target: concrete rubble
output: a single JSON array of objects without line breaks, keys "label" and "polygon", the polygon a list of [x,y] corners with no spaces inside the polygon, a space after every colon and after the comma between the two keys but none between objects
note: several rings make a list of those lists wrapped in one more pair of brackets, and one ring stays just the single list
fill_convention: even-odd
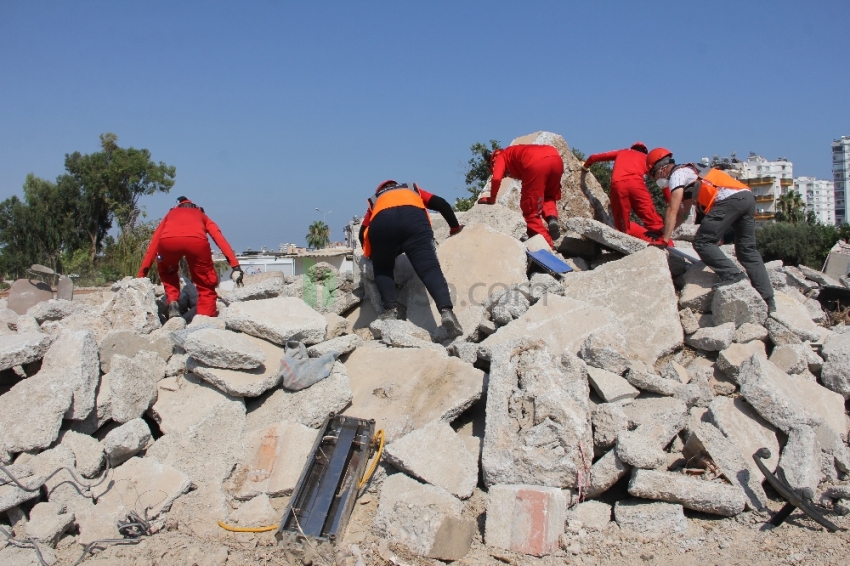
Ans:
[{"label": "concrete rubble", "polygon": [[[519,211],[520,182],[506,178],[497,206],[475,205],[460,217],[465,230],[450,238],[445,223],[435,218],[435,246],[465,333],[449,341],[434,305],[405,255],[396,264],[400,320],[378,320],[381,306],[369,260],[355,249],[352,274],[320,261],[296,277],[273,273],[245,276],[245,287],[219,293],[219,317],[160,318],[163,290],[146,279],[127,278],[101,290],[62,301],[32,282],[16,283],[27,295],[0,305],[0,461],[30,492],[0,477],[0,524],[36,541],[49,563],[70,546],[121,536],[116,526],[132,511],[145,514],[157,531],[180,531],[208,542],[223,538],[253,544],[267,535],[223,532],[218,521],[251,528],[278,522],[325,420],[338,413],[372,420],[385,434],[384,458],[359,500],[345,542],[373,546],[385,562],[410,563],[409,554],[450,562],[481,552],[505,563],[524,563],[522,556],[580,557],[588,537],[632,532],[647,541],[688,536],[693,511],[732,518],[729,525],[761,524],[782,506],[753,461],[757,450],[769,448],[768,470],[781,470],[794,488],[811,488],[830,514],[850,512],[847,400],[850,396],[850,330],[831,324],[818,294],[842,283],[809,268],[769,264],[778,309],[773,314],[747,281],[714,288],[719,278],[701,262],[687,263],[612,228],[606,195],[556,134],[539,132],[513,142],[553,144],[566,162],[559,208],[562,233],[552,252],[576,269],[560,279],[537,271],[526,260],[525,224]],[[338,353],[329,376],[298,392],[282,388],[281,362],[286,341],[303,341],[311,358]],[[31,550],[7,546],[0,536],[0,563],[38,563]],[[692,229],[676,232],[676,246],[691,247]],[[229,561],[225,553],[210,551],[207,564]],[[75,478],[105,482],[90,490]]]}]

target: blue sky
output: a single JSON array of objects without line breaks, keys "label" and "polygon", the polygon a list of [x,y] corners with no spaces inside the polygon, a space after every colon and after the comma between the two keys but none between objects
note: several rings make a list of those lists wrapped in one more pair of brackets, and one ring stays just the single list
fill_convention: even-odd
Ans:
[{"label": "blue sky", "polygon": [[415,182],[451,201],[464,194],[463,172],[471,143],[495,138],[506,144],[515,137],[540,130],[557,132],[586,153],[619,148],[638,140],[670,148],[680,162],[717,154],[757,152],[771,159],[783,155],[794,162],[795,174],[831,178],[830,142],[850,132],[850,55],[846,48],[850,3],[845,0],[800,2],[465,2],[274,2],[27,2],[0,0],[0,199],[19,193],[27,172],[52,180],[63,171],[64,153],[98,151],[99,133],[116,132],[120,145],[149,149],[155,159],[177,166],[177,182],[171,194],[143,199],[149,218],[160,218],[182,193],[204,206],[237,250],[292,241],[303,245],[307,226],[324,211],[334,239],[342,239],[342,225],[364,209],[367,196],[385,178]]}]

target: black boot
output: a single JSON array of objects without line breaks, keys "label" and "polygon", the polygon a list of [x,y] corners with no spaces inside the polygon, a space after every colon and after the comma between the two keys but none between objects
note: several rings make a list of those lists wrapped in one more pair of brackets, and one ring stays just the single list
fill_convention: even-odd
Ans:
[{"label": "black boot", "polygon": [[451,308],[448,308],[441,311],[441,322],[444,328],[447,330],[448,338],[452,339],[460,336],[463,334],[463,330],[459,321]]},{"label": "black boot", "polygon": [[178,301],[173,301],[168,304],[168,319],[179,317],[181,316],[180,311],[179,305]]},{"label": "black boot", "polygon": [[558,220],[555,216],[550,216],[547,220],[547,225],[549,234],[553,241],[560,237],[560,229]]}]

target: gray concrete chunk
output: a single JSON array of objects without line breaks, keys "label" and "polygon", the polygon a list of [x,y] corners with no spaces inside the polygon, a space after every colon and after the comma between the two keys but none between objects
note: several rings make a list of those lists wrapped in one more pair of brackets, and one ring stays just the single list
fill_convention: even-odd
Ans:
[{"label": "gray concrete chunk", "polygon": [[208,366],[233,370],[257,368],[267,361],[266,354],[257,344],[257,340],[246,335],[230,331],[211,328],[204,328],[188,334],[183,342],[183,348],[190,356]]},{"label": "gray concrete chunk", "polygon": [[149,351],[141,351],[132,359],[117,355],[112,358],[112,370],[108,375],[110,391],[111,409],[111,418],[117,422],[124,423],[139,417],[151,406],[156,399],[157,393],[157,382],[164,377],[165,369],[165,364],[159,356]]},{"label": "gray concrete chunk", "polygon": [[0,370],[5,370],[41,359],[48,350],[54,339],[53,336],[41,333],[26,333],[14,335],[4,335],[0,336]]},{"label": "gray concrete chunk", "polygon": [[763,325],[768,315],[766,303],[750,284],[748,279],[735,284],[722,286],[716,289],[712,301],[712,314],[716,325],[721,325],[732,321],[737,328],[746,323]]},{"label": "gray concrete chunk", "polygon": [[626,339],[620,333],[610,329],[604,329],[592,333],[583,344],[579,355],[590,367],[600,368],[618,375],[624,374],[630,368],[630,361],[625,347]]},{"label": "gray concrete chunk", "polygon": [[754,461],[753,456],[760,448],[765,447],[769,449],[772,457],[763,462],[771,472],[775,471],[779,458],[779,444],[776,433],[776,428],[763,418],[743,399],[732,399],[728,397],[716,397],[709,407],[709,420],[734,444],[744,456],[752,477],[758,477],[761,473]]},{"label": "gray concrete chunk", "polygon": [[601,398],[607,403],[628,399],[635,399],[640,393],[640,391],[631,386],[628,381],[619,375],[599,368],[588,366],[587,368],[589,383]]},{"label": "gray concrete chunk", "polygon": [[537,556],[542,556],[554,553],[558,548],[558,541],[564,529],[566,515],[567,499],[562,490],[555,488],[530,485],[496,485],[489,488],[485,530],[485,539],[487,546]]},{"label": "gray concrete chunk", "polygon": [[293,340],[301,341],[308,345],[316,344],[323,341],[326,332],[327,320],[300,299],[291,297],[279,297],[234,303],[228,308],[225,322],[228,329],[239,331],[283,346],[286,341]]},{"label": "gray concrete chunk", "polygon": [[821,379],[825,387],[840,394],[846,399],[850,398],[850,333],[834,334],[825,340],[822,350],[824,361],[821,372]]},{"label": "gray concrete chunk", "polygon": [[151,433],[147,424],[142,418],[136,418],[110,431],[101,442],[104,451],[109,461],[111,467],[116,467],[138,453],[151,442]]},{"label": "gray concrete chunk", "polygon": [[423,481],[444,489],[461,499],[467,499],[472,495],[478,479],[478,459],[467,450],[463,441],[448,423],[435,421],[410,433],[389,444],[385,450],[385,457],[389,463]]},{"label": "gray concrete chunk", "polygon": [[738,384],[738,374],[741,366],[744,362],[755,354],[760,354],[766,357],[766,348],[764,342],[757,341],[746,343],[735,343],[723,350],[719,352],[716,363],[718,369],[734,382]]},{"label": "gray concrete chunk", "polygon": [[95,406],[96,392],[100,375],[98,349],[93,332],[86,330],[63,332],[45,354],[39,374],[60,381],[73,391],[73,403],[64,417],[73,420],[83,420],[91,413]]},{"label": "gray concrete chunk", "polygon": [[739,487],[723,483],[707,481],[690,477],[683,474],[652,470],[634,469],[628,490],[632,496],[681,504],[687,508],[707,513],[725,516],[734,516],[744,511],[747,501],[744,490]]},{"label": "gray concrete chunk", "polygon": [[37,375],[19,382],[6,393],[0,396],[0,452],[16,453],[36,449],[45,448],[56,440],[65,414],[71,405],[73,398],[72,390],[56,379]]},{"label": "gray concrete chunk", "polygon": [[720,351],[726,349],[732,344],[735,330],[735,323],[729,322],[718,326],[709,328],[702,328],[693,334],[685,338],[685,343],[697,349],[708,351]]},{"label": "gray concrete chunk", "polygon": [[688,532],[688,522],[684,515],[682,505],[662,502],[648,502],[637,500],[621,500],[614,505],[614,517],[620,528],[629,531],[640,533],[645,537],[652,539],[664,539],[673,534],[684,534]]},{"label": "gray concrete chunk", "polygon": [[733,339],[736,343],[745,343],[757,340],[763,341],[767,339],[769,334],[767,330],[764,326],[745,322],[736,329]]},{"label": "gray concrete chunk", "polygon": [[566,219],[565,223],[568,228],[584,237],[623,254],[633,254],[647,248],[647,243],[644,241],[619,231],[601,222],[588,218],[574,217]]},{"label": "gray concrete chunk", "polygon": [[801,425],[792,428],[788,434],[788,439],[783,449],[779,462],[779,466],[782,470],[789,484],[796,489],[810,488],[815,491],[821,481],[821,451],[815,431],[812,427]]},{"label": "gray concrete chunk", "polygon": [[611,449],[591,466],[590,479],[586,492],[588,498],[593,498],[603,493],[609,489],[631,470],[631,466],[621,461],[617,455],[615,449]]},{"label": "gray concrete chunk", "polygon": [[312,346],[307,349],[308,355],[312,358],[317,358],[322,356],[331,351],[335,351],[342,355],[349,354],[364,342],[357,334],[349,334],[347,335],[342,335]]},{"label": "gray concrete chunk", "polygon": [[227,369],[219,367],[211,367],[191,355],[187,360],[187,370],[197,375],[217,388],[221,391],[230,395],[242,397],[256,397],[277,386],[281,383],[283,376],[281,365],[281,360],[284,356],[284,348],[272,343],[252,336],[239,335],[245,342],[251,344],[250,349],[255,352],[255,359],[263,358],[264,362],[252,369]]}]

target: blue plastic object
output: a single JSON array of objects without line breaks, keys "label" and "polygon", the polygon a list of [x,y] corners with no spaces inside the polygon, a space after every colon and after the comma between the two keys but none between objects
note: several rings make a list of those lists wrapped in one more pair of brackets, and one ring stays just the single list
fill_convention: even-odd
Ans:
[{"label": "blue plastic object", "polygon": [[559,276],[574,270],[566,263],[558,258],[553,254],[545,250],[538,250],[540,251],[533,252],[527,251],[526,253],[531,260],[547,272],[553,275]]}]

